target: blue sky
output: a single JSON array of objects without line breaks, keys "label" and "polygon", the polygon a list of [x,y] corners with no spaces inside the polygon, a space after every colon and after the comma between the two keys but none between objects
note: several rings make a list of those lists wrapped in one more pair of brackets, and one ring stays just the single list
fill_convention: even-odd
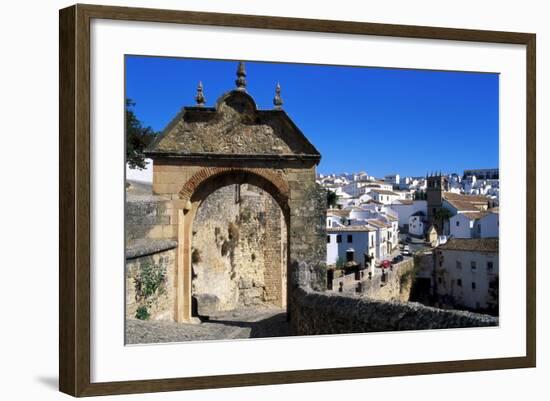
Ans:
[{"label": "blue sky", "polygon": [[[499,123],[498,105],[499,83],[498,74],[453,72],[252,62],[246,62],[248,93],[253,96],[259,108],[271,110],[275,84],[280,81],[284,109],[322,154],[318,173],[365,171],[371,175],[380,176],[393,173],[405,175],[422,175],[434,170],[460,173],[465,169],[498,167]],[[198,82],[202,80],[208,107],[212,106],[223,93],[234,88],[236,61],[225,61],[132,56],[126,56],[126,95],[136,102],[135,111],[138,118],[155,130],[161,131],[182,106],[193,105]]]}]

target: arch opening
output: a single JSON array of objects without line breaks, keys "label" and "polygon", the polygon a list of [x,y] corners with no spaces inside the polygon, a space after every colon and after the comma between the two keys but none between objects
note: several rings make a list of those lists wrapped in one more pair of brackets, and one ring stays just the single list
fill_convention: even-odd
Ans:
[{"label": "arch opening", "polygon": [[191,282],[192,316],[204,319],[229,311],[248,309],[262,310],[271,309],[286,312],[287,302],[288,231],[283,211],[276,200],[265,189],[244,182],[221,186],[196,203],[191,232]]},{"label": "arch opening", "polygon": [[178,280],[179,296],[176,305],[176,321],[208,320],[213,316],[220,316],[230,311],[246,312],[247,317],[253,312],[268,311],[287,315],[289,292],[290,212],[286,190],[287,186],[280,178],[278,182],[252,171],[231,169],[219,171],[200,171],[186,183],[179,195],[186,207],[181,211],[181,221],[179,235],[181,261],[180,280]]}]

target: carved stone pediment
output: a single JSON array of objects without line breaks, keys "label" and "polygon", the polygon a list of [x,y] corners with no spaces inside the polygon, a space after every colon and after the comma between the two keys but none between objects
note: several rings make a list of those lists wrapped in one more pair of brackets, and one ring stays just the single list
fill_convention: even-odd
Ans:
[{"label": "carved stone pediment", "polygon": [[258,110],[252,97],[244,91],[236,89],[225,94],[217,101],[216,106],[211,108],[201,107],[184,107],[146,151],[147,156],[154,158],[197,158],[201,156],[222,156],[226,158],[263,158],[319,160],[321,155],[282,109],[267,110]]}]

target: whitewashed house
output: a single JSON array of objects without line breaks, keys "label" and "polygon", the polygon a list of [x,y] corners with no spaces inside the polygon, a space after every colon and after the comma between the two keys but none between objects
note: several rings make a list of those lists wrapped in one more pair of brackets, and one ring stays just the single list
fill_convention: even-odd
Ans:
[{"label": "whitewashed house", "polygon": [[473,238],[473,233],[475,222],[480,216],[480,212],[464,212],[452,216],[449,220],[449,234],[451,238]]},{"label": "whitewashed house", "polygon": [[485,213],[480,219],[476,221],[475,232],[475,238],[492,238],[499,237],[499,208],[488,209],[488,213]]},{"label": "whitewashed house", "polygon": [[427,215],[427,200],[416,200],[412,201],[408,200],[398,200],[390,205],[388,207],[396,213],[399,221],[399,226],[403,229],[408,230],[409,220],[412,215],[417,212],[421,212]]},{"label": "whitewashed house", "polygon": [[394,185],[399,185],[400,181],[400,177],[399,174],[392,174],[390,175],[386,175],[384,178],[384,182]]},{"label": "whitewashed house", "polygon": [[463,212],[452,216],[449,220],[449,233],[452,238],[494,238],[499,237],[499,215],[498,210],[491,210],[480,212]]},{"label": "whitewashed house", "polygon": [[392,191],[379,189],[372,189],[370,192],[371,196],[374,201],[379,202],[383,204],[388,205],[393,203],[400,198],[399,194],[396,193]]},{"label": "whitewashed house", "polygon": [[389,239],[391,230],[391,225],[384,221],[379,219],[371,219],[367,221],[369,226],[376,230],[376,247],[375,256],[377,260],[383,260],[388,258],[392,251],[392,243]]},{"label": "whitewashed house", "polygon": [[327,265],[329,266],[341,263],[354,262],[365,267],[371,260],[370,267],[373,274],[376,255],[376,230],[369,226],[363,225],[361,226],[355,226],[335,227],[327,228]]},{"label": "whitewashed house", "polygon": [[436,269],[436,282],[434,286],[442,303],[451,305],[460,306],[477,311],[498,311],[499,244],[498,238],[455,239],[448,240],[445,244],[438,247],[436,257],[437,264]]},{"label": "whitewashed house", "polygon": [[427,227],[426,218],[426,214],[422,211],[418,211],[414,213],[409,217],[408,230],[409,234],[418,237],[424,237]]},{"label": "whitewashed house", "polygon": [[328,209],[326,216],[326,228],[336,227],[340,227],[345,226],[350,224],[350,217],[349,219],[350,210],[346,209]]},{"label": "whitewashed house", "polygon": [[366,193],[359,196],[358,198],[361,204],[367,203],[372,200],[372,196],[370,195],[370,191],[369,193]]},{"label": "whitewashed house", "polygon": [[414,193],[409,190],[397,190],[392,192],[396,193],[399,197],[398,198],[398,200],[413,200],[414,195],[412,194]]}]

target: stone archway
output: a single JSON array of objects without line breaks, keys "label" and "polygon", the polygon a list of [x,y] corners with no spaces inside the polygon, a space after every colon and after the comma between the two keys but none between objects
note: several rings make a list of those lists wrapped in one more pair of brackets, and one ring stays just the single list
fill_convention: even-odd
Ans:
[{"label": "stone archway", "polygon": [[[184,185],[179,194],[180,198],[178,216],[178,255],[176,281],[176,302],[175,311],[176,321],[185,322],[192,320],[192,250],[193,226],[198,210],[207,197],[217,190],[230,185],[250,184],[267,192],[277,203],[283,215],[286,228],[286,244],[290,243],[290,225],[289,190],[288,183],[279,175],[267,169],[211,168],[204,168],[193,175]],[[278,268],[285,270],[286,279],[284,283],[287,287],[273,289],[280,291],[280,295],[285,297],[283,305],[288,306],[289,284],[290,259],[289,255],[290,247],[288,247],[284,265]]]},{"label": "stone archway", "polygon": [[213,107],[205,107],[203,98],[197,95],[197,106],[183,108],[147,150],[145,154],[153,160],[153,193],[171,199],[174,223],[166,233],[178,242],[176,274],[174,320],[181,322],[191,320],[191,240],[193,219],[201,202],[211,193],[222,185],[246,183],[257,186],[269,193],[277,202],[284,214],[287,230],[288,252],[288,303],[291,307],[292,289],[299,287],[308,287],[321,290],[326,289],[326,264],[325,224],[326,194],[316,182],[316,168],[321,156],[283,109],[280,99],[272,110],[259,110],[253,98],[247,93],[244,67],[241,63],[238,70],[238,88],[223,94]]}]

